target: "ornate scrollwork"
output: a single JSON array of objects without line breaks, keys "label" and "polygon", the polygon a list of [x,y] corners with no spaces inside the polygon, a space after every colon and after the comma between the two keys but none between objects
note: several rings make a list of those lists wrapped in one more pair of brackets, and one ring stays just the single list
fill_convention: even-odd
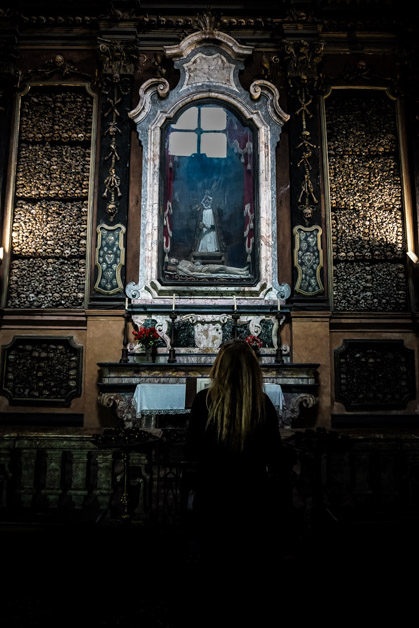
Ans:
[{"label": "ornate scrollwork", "polygon": [[281,421],[284,426],[291,426],[293,422],[300,418],[303,412],[303,408],[308,409],[313,408],[317,404],[318,400],[313,394],[301,393],[292,396],[289,405],[284,406],[281,417]]},{"label": "ornate scrollwork", "polygon": [[136,423],[136,410],[131,396],[124,395],[121,393],[100,393],[98,398],[99,404],[112,409],[116,416],[124,426],[129,427]]},{"label": "ornate scrollwork", "polygon": [[304,224],[308,226],[312,223],[313,213],[317,208],[320,195],[319,183],[313,172],[313,164],[317,163],[319,146],[312,138],[313,133],[311,127],[313,115],[311,110],[314,100],[314,94],[318,80],[317,67],[322,59],[324,48],[324,42],[318,41],[311,41],[300,40],[296,41],[285,41],[284,45],[287,76],[291,91],[297,104],[295,115],[301,122],[299,142],[295,147],[297,159],[297,168],[301,170],[302,174],[300,178],[300,191],[297,201],[297,208],[302,212]]},{"label": "ornate scrollwork", "polygon": [[285,113],[280,106],[279,101],[279,92],[273,84],[267,81],[261,79],[253,82],[248,90],[253,100],[258,100],[261,95],[266,95],[269,105],[268,110],[273,120],[277,123],[281,125],[288,121],[290,117],[289,114]]},{"label": "ornate scrollwork", "polygon": [[324,48],[324,41],[313,41],[300,40],[296,41],[284,41],[285,61],[287,65],[287,75],[289,79],[317,78],[317,67],[323,58]]},{"label": "ornate scrollwork", "polygon": [[141,65],[146,61],[147,57],[144,53],[140,53],[138,44],[135,42],[124,43],[120,41],[113,39],[98,38],[98,51],[102,66],[102,72],[105,74],[133,74],[136,66]]},{"label": "ornate scrollwork", "polygon": [[106,103],[103,115],[107,120],[108,124],[103,136],[108,138],[108,148],[109,152],[103,158],[106,163],[109,160],[109,166],[108,173],[104,180],[104,190],[101,196],[107,200],[106,212],[107,211],[110,221],[113,221],[118,211],[118,199],[122,198],[121,183],[121,179],[117,172],[120,160],[120,156],[118,152],[118,139],[121,134],[121,130],[118,126],[118,120],[121,115],[120,107],[122,103],[122,95],[126,95],[130,93],[131,85],[129,79],[121,77],[120,73],[114,73],[111,78],[105,77],[102,88],[103,93],[106,97]]},{"label": "ornate scrollwork", "polygon": [[67,60],[62,54],[56,54],[55,56],[45,61],[42,65],[26,70],[23,72],[19,73],[18,84],[18,88],[22,88],[26,83],[38,77],[44,80],[59,79],[67,79],[71,77],[75,77],[84,79],[90,82],[93,80],[91,75],[80,70],[79,67],[72,62]]},{"label": "ornate scrollwork", "polygon": [[210,31],[215,30],[218,22],[217,16],[210,11],[196,16],[194,20],[194,26],[203,31]]}]

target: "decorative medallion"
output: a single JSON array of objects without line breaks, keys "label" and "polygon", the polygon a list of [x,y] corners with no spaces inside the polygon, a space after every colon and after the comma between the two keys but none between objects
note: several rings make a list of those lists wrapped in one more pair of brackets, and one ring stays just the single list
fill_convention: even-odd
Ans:
[{"label": "decorative medallion", "polygon": [[235,66],[227,61],[225,57],[220,54],[207,55],[199,53],[188,63],[185,64],[184,67],[186,74],[184,86],[181,88],[184,89],[190,85],[197,84],[204,82],[211,81],[215,83],[227,85],[237,91],[237,89],[234,83],[233,76]]},{"label": "decorative medallion", "polygon": [[125,263],[124,235],[126,231],[125,225],[120,224],[110,226],[102,224],[97,227],[96,266],[98,270],[98,274],[94,290],[103,294],[111,295],[123,291],[123,285],[121,277],[121,271]]},{"label": "decorative medallion", "polygon": [[295,291],[306,296],[312,296],[323,292],[324,288],[321,279],[321,270],[323,266],[323,253],[321,243],[322,230],[320,226],[305,227],[301,226],[296,226],[293,230],[295,240],[294,257],[294,262],[298,275],[295,287]]}]

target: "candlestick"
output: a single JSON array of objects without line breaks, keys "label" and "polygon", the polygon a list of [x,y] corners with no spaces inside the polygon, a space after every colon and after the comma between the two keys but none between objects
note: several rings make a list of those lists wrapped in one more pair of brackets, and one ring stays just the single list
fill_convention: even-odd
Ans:
[{"label": "candlestick", "polygon": [[129,363],[128,350],[128,346],[129,342],[128,335],[128,323],[131,318],[130,312],[126,310],[123,315],[124,321],[124,325],[123,346],[123,350],[122,348],[120,363]]},{"label": "candlestick", "polygon": [[[277,347],[275,357],[275,362],[278,364],[283,364],[284,362],[282,351],[281,330],[281,326],[284,322],[286,318],[286,315],[281,314],[278,308],[278,312],[274,315],[278,323],[277,330]],[[279,300],[278,305],[279,307]]]},{"label": "candlestick", "polygon": [[236,339],[238,335],[237,331],[238,325],[238,321],[240,318],[240,313],[236,311],[235,310],[231,316],[233,320],[233,338]]},{"label": "candlestick", "polygon": [[171,320],[171,337],[169,353],[168,359],[168,363],[173,363],[177,362],[175,348],[174,349],[175,335],[175,322],[177,318],[177,316],[176,312],[172,311],[169,315]]}]

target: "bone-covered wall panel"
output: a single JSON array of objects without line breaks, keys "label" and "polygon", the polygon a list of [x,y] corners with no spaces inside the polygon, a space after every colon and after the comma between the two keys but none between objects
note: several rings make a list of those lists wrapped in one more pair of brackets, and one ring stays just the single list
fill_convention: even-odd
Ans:
[{"label": "bone-covered wall panel", "polygon": [[[86,255],[87,222],[88,208],[87,203],[43,200],[35,203],[27,202],[21,199],[16,202],[12,235],[12,242],[13,250],[16,255],[58,255],[64,257]],[[60,237],[56,238],[59,232]]]},{"label": "bone-covered wall panel", "polygon": [[398,136],[395,103],[382,90],[335,90],[326,100],[327,147],[328,151],[333,271],[334,310],[372,311],[404,311],[408,306],[408,290],[404,260],[406,251],[400,162],[398,150]]},{"label": "bone-covered wall panel", "polygon": [[38,141],[60,141],[64,142],[90,140],[92,125],[92,109],[89,94],[73,91],[64,91],[60,89],[50,93],[43,93],[38,90],[29,92],[22,103],[20,139],[27,142]]},{"label": "bone-covered wall panel", "polygon": [[85,283],[86,263],[85,259],[59,258],[17,258],[12,263],[10,273],[9,307],[16,308],[75,308],[82,307],[84,297]]},{"label": "bone-covered wall panel", "polygon": [[21,98],[21,102],[14,198],[11,231],[11,260],[7,306],[19,308],[74,308],[83,307],[85,293],[88,226],[88,206],[90,178],[93,101],[84,86],[45,85],[41,86],[34,85]]},{"label": "bone-covered wall panel", "polygon": [[64,197],[77,198],[88,196],[89,180],[90,154],[89,148],[79,146],[40,144],[25,144],[21,143],[19,153],[16,180],[16,196],[26,198],[44,198]]}]

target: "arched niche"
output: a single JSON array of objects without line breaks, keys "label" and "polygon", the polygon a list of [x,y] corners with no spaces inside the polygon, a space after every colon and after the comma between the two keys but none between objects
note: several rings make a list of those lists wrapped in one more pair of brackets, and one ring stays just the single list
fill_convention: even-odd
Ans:
[{"label": "arched niche", "polygon": [[165,47],[166,56],[173,58],[181,78],[173,90],[164,78],[150,79],[141,86],[138,105],[129,115],[135,123],[143,149],[141,228],[138,282],[127,285],[126,292],[134,303],[167,302],[175,292],[179,300],[189,304],[201,303],[208,299],[236,294],[255,304],[289,297],[289,285],[280,282],[278,275],[275,163],[275,151],[283,125],[289,117],[280,107],[278,89],[266,80],[255,81],[247,92],[240,84],[239,75],[246,57],[252,54],[252,48],[241,45],[230,36],[216,31],[202,31],[188,36],[177,46]]}]

